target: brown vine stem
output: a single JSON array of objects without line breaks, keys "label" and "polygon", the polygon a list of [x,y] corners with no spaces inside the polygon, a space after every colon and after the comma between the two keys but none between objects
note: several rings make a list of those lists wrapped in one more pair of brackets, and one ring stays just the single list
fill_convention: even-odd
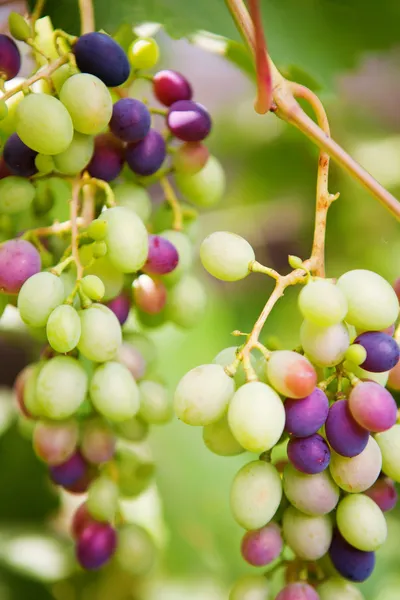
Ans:
[{"label": "brown vine stem", "polygon": [[[26,239],[33,235],[37,237],[47,237],[53,235],[61,235],[70,232],[72,228],[71,220],[63,222],[56,222],[49,226],[29,230],[21,236]],[[85,225],[83,219],[78,217],[76,221],[78,228]]]},{"label": "brown vine stem", "polygon": [[95,190],[94,186],[89,184],[90,185],[83,185],[82,189],[83,197],[83,204],[81,214],[81,219],[85,227],[88,227],[93,220],[95,215]]},{"label": "brown vine stem", "polygon": [[77,282],[79,282],[83,274],[83,267],[80,260],[79,253],[79,241],[78,234],[79,236],[78,221],[79,197],[82,184],[80,179],[76,179],[72,186],[72,196],[70,202],[70,212],[71,234],[71,246],[72,254],[77,270]]},{"label": "brown vine stem", "polygon": [[95,20],[93,2],[92,0],[79,0],[79,8],[81,19],[81,35],[94,31],[95,27]]},{"label": "brown vine stem", "polygon": [[38,72],[34,75],[17,86],[7,92],[2,96],[2,100],[6,101],[17,93],[22,91],[41,79],[45,79],[58,69],[63,65],[69,62],[69,55],[64,55],[56,60],[43,70]]},{"label": "brown vine stem", "polygon": [[255,56],[257,79],[257,98],[255,104],[255,109],[258,114],[265,114],[270,110],[272,102],[272,79],[269,64],[266,42],[263,29],[261,12],[259,0],[249,0],[249,5],[250,13],[253,23],[255,34]]},{"label": "brown vine stem", "polygon": [[172,186],[166,176],[160,179],[160,184],[163,190],[165,197],[167,201],[170,205],[173,212],[173,230],[181,231],[183,227],[183,220],[182,209],[180,204],[176,196]]}]

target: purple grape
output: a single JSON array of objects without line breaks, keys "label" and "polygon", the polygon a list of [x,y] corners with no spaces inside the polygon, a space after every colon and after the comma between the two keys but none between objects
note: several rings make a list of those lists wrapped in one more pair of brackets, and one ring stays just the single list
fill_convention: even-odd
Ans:
[{"label": "purple grape", "polygon": [[94,518],[90,514],[87,509],[87,505],[85,501],[77,508],[72,518],[71,527],[71,534],[74,539],[78,539],[82,534],[84,530],[87,526],[92,524],[96,522]]},{"label": "purple grape", "polygon": [[346,457],[354,457],[361,453],[367,445],[369,437],[369,432],[360,426],[355,420],[351,414],[347,400],[341,400],[336,402],[331,407],[325,425],[325,430],[327,439],[331,447],[339,454]]},{"label": "purple grape", "polygon": [[112,116],[109,126],[113,134],[120,139],[126,142],[137,142],[143,139],[149,132],[151,125],[151,116],[149,111],[145,104],[138,100],[130,98],[122,98],[114,104]]},{"label": "purple grape", "polygon": [[121,325],[125,323],[129,315],[130,310],[131,306],[131,302],[129,298],[126,294],[121,293],[120,295],[110,301],[106,303],[106,306],[112,310],[117,317]]},{"label": "purple grape", "polygon": [[21,58],[19,50],[14,41],[9,37],[3,34],[0,34],[0,76],[8,80],[12,79],[18,75],[21,65]]},{"label": "purple grape", "polygon": [[0,180],[11,175],[12,175],[12,173],[9,169],[4,160],[4,156],[0,156]]},{"label": "purple grape", "polygon": [[94,570],[98,569],[109,561],[115,552],[117,544],[117,535],[115,530],[110,524],[93,522],[88,524],[83,530],[80,535],[77,542],[76,551],[77,560],[82,567],[87,570]]},{"label": "purple grape", "polygon": [[327,468],[330,462],[330,452],[328,444],[322,436],[318,434],[314,434],[306,438],[291,438],[288,445],[287,450],[289,459],[293,465],[297,470],[307,474],[316,474],[321,472]]},{"label": "purple grape", "polygon": [[192,142],[201,141],[207,137],[211,129],[211,119],[209,114],[203,106],[195,102],[188,100],[183,100],[174,103],[170,108],[167,117],[167,125],[173,135],[182,140],[188,142]]},{"label": "purple grape", "polygon": [[396,365],[400,356],[400,352],[398,344],[391,336],[383,332],[375,331],[370,331],[360,335],[355,339],[354,343],[359,344],[364,347],[367,353],[366,359],[361,365],[362,368],[370,372],[378,373],[388,371]]},{"label": "purple grape", "polygon": [[349,396],[348,402],[349,408],[353,417],[361,427],[370,431],[377,432],[387,431],[396,423],[397,417],[397,406],[395,401],[389,391],[376,382],[370,381],[362,381],[353,388]]},{"label": "purple grape", "polygon": [[117,178],[123,168],[124,160],[124,151],[121,143],[115,137],[110,134],[101,134],[95,138],[95,147],[93,156],[87,168],[87,170],[92,177],[109,182]]},{"label": "purple grape", "polygon": [[291,583],[285,586],[279,593],[276,597],[276,600],[319,600],[319,596],[315,589],[307,583],[303,582],[297,582],[295,583]]},{"label": "purple grape", "polygon": [[91,484],[98,474],[98,472],[95,468],[91,468],[87,466],[86,470],[82,476],[76,481],[70,485],[63,485],[62,487],[67,491],[72,494],[83,494],[87,492]]},{"label": "purple grape", "polygon": [[293,399],[287,398],[284,404],[286,415],[286,423],[285,428],[287,432],[296,437],[307,437],[317,432],[324,424],[327,418],[329,410],[329,401],[325,393],[317,387],[310,395],[300,399]]},{"label": "purple grape", "polygon": [[254,566],[265,566],[271,563],[280,555],[283,546],[283,542],[279,526],[274,523],[271,523],[266,526],[258,530],[250,531],[246,532],[242,540],[241,551],[243,558],[250,564]]},{"label": "purple grape", "polygon": [[379,478],[374,484],[371,488],[364,492],[368,496],[378,505],[383,512],[387,512],[392,510],[396,506],[398,499],[398,494],[394,483],[391,479],[387,478]]},{"label": "purple grape", "polygon": [[354,582],[362,582],[369,578],[373,571],[375,566],[375,553],[362,551],[355,548],[345,541],[338,531],[335,531],[329,551],[329,555],[336,570],[345,578]]},{"label": "purple grape", "polygon": [[3,157],[6,164],[12,173],[12,174],[24,177],[29,177],[33,175],[38,171],[35,164],[35,159],[38,153],[25,145],[16,133],[13,133],[8,139],[5,144],[3,152]]},{"label": "purple grape", "polygon": [[191,100],[192,96],[192,89],[186,78],[178,72],[170,70],[164,70],[159,72],[154,76],[153,83],[153,90],[156,97],[161,103],[167,106],[170,106],[178,101],[185,100]]},{"label": "purple grape", "polygon": [[80,453],[77,452],[65,462],[56,466],[50,467],[50,476],[54,483],[63,486],[72,486],[84,476],[87,470],[87,465]]},{"label": "purple grape", "polygon": [[41,258],[39,253],[35,247],[28,241],[21,239],[9,240],[0,245],[0,290],[5,293],[10,294],[16,294],[28,278],[35,274],[39,273],[41,269]]},{"label": "purple grape", "polygon": [[108,35],[97,32],[93,32],[82,35],[73,47],[73,51],[75,55],[77,66],[82,73],[88,73],[96,76],[103,81],[106,86],[111,87],[116,87],[121,85],[128,79],[130,72],[130,67],[128,59],[122,47]]},{"label": "purple grape", "polygon": [[146,273],[152,275],[163,275],[169,273],[175,269],[179,261],[179,255],[177,250],[173,244],[169,240],[157,235],[149,235],[149,251],[147,260],[142,270]]},{"label": "purple grape", "polygon": [[130,144],[126,147],[126,160],[131,170],[138,175],[146,176],[154,174],[161,166],[166,156],[166,146],[165,141],[161,134],[155,130],[151,129],[145,138],[139,142]]}]

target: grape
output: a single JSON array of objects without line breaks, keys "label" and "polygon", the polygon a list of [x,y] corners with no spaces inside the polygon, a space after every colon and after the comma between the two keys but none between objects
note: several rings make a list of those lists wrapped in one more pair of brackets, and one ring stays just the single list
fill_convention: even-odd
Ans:
[{"label": "grape", "polygon": [[0,180],[0,213],[9,214],[13,214],[23,212],[29,208],[35,196],[35,187],[28,181],[20,177],[14,176],[9,176]]},{"label": "grape", "polygon": [[272,386],[281,394],[294,399],[299,398],[304,398],[312,393],[317,383],[317,375],[314,368],[307,358],[295,352],[283,350],[274,352],[273,351],[267,364],[267,376]]},{"label": "grape", "polygon": [[381,330],[386,328],[396,321],[399,311],[399,303],[395,292],[388,282],[379,275],[373,272],[359,269],[347,272],[339,278],[337,284],[346,297],[349,309],[346,317],[346,321],[351,324],[362,330]]},{"label": "grape", "polygon": [[237,390],[230,403],[228,413],[228,420],[231,431],[242,447],[249,451],[259,453],[271,449],[279,440],[284,429],[285,421],[285,413],[282,401],[276,392],[267,384],[260,382],[252,382],[244,385]]},{"label": "grape", "polygon": [[147,191],[143,186],[130,182],[124,182],[115,186],[113,190],[117,205],[129,208],[139,216],[143,222],[147,222],[149,219],[151,214],[152,208],[150,197]]},{"label": "grape", "polygon": [[81,279],[81,288],[83,293],[87,295],[91,299],[97,301],[101,300],[104,296],[105,292],[105,288],[104,284],[100,278],[95,275],[87,275]]},{"label": "grape", "polygon": [[207,303],[207,294],[201,282],[196,278],[190,275],[185,275],[169,290],[166,307],[166,317],[180,327],[189,329],[196,326],[200,322],[204,315]]},{"label": "grape", "polygon": [[194,175],[200,172],[205,166],[209,158],[209,152],[206,146],[199,142],[186,142],[179,147],[173,156],[173,165],[178,173],[182,173],[188,175]]},{"label": "grape", "polygon": [[140,417],[135,417],[129,420],[114,424],[114,428],[118,436],[126,440],[133,442],[139,442],[144,440],[148,434],[149,429],[149,425],[143,421]]},{"label": "grape", "polygon": [[233,480],[230,497],[231,510],[236,521],[244,528],[250,530],[261,528],[268,524],[276,513],[282,498],[282,485],[280,477],[277,470],[271,464],[257,460],[247,464],[240,469]]},{"label": "grape", "polygon": [[229,426],[228,420],[225,414],[221,419],[204,427],[203,430],[203,440],[208,449],[215,454],[222,456],[234,456],[243,453],[244,449],[235,438]]},{"label": "grape", "polygon": [[391,369],[391,370],[388,377],[388,385],[391,389],[396,391],[400,391],[400,360],[395,367]]},{"label": "grape", "polygon": [[0,288],[3,293],[12,294],[18,293],[25,281],[35,274],[40,272],[41,268],[41,258],[39,253],[31,243],[22,239],[8,240],[0,245]]},{"label": "grape", "polygon": [[110,309],[100,304],[95,304],[84,310],[80,311],[81,329],[81,336],[78,344],[78,348],[80,352],[89,359],[98,362],[104,362],[108,360],[112,360],[116,355],[118,348],[122,341],[122,335],[120,325],[118,319]]},{"label": "grape", "polygon": [[133,282],[133,299],[138,309],[146,313],[153,315],[160,313],[164,307],[167,299],[167,291],[162,281],[153,279],[147,275],[141,275]]},{"label": "grape", "polygon": [[327,471],[312,475],[304,474],[296,470],[292,465],[288,464],[285,468],[283,474],[283,488],[286,496],[291,503],[300,511],[308,515],[323,515],[332,511],[337,505],[339,498],[339,490]]},{"label": "grape", "polygon": [[35,164],[36,152],[23,143],[19,136],[14,132],[5,143],[3,151],[3,157],[6,164],[12,174],[24,177],[29,177],[38,172]]},{"label": "grape", "polygon": [[174,284],[186,273],[190,270],[193,262],[193,249],[190,241],[187,235],[181,232],[170,230],[165,230],[159,235],[164,239],[170,241],[175,247],[178,253],[179,259],[178,264],[172,272],[164,276],[163,279],[167,284]]},{"label": "grape", "polygon": [[130,273],[138,271],[145,263],[148,255],[148,236],[147,231],[143,223],[137,215],[127,208],[121,207],[114,207],[102,213],[100,220],[105,220],[108,224],[106,239],[108,250],[108,258],[115,268],[125,273]]},{"label": "grape", "polygon": [[0,33],[0,76],[6,80],[12,79],[18,75],[21,65],[21,57],[17,46],[14,41],[8,36]]},{"label": "grape", "polygon": [[388,430],[396,423],[397,417],[397,406],[393,397],[385,388],[374,382],[368,381],[358,383],[352,390],[349,396],[348,403],[351,413],[354,418],[360,426],[374,432],[380,432]]},{"label": "grape", "polygon": [[179,262],[179,257],[178,252],[174,245],[169,240],[157,235],[149,235],[149,248],[148,257],[143,269],[144,272],[151,275],[164,275],[174,270]]},{"label": "grape", "polygon": [[366,495],[362,494],[352,494],[343,498],[339,503],[337,508],[336,517],[338,529],[345,540],[354,547],[360,550],[368,552],[377,550],[385,541],[387,536],[387,527],[385,518],[382,512],[376,503]]},{"label": "grape", "polygon": [[35,426],[33,434],[33,447],[37,456],[46,463],[53,466],[62,464],[74,454],[78,443],[79,429],[76,421],[71,420],[69,421],[53,423],[48,421],[38,421]]},{"label": "grape", "polygon": [[[221,365],[222,367],[226,367],[232,364],[236,358],[238,349],[237,345],[223,349],[213,360],[212,363]],[[233,378],[237,388],[238,388],[246,383],[246,375],[245,371],[243,367],[243,362],[241,362],[238,367],[236,372],[234,378]],[[250,358],[252,367],[256,369],[257,362],[255,358],[251,353]]]},{"label": "grape", "polygon": [[393,509],[396,505],[398,500],[398,496],[396,488],[392,480],[388,478],[378,478],[374,485],[365,491],[365,494],[373,500],[379,507],[383,512],[387,512]]},{"label": "grape", "polygon": [[315,365],[325,367],[331,367],[341,363],[350,344],[347,327],[341,323],[336,324],[329,327],[322,327],[305,320],[302,325],[300,331],[300,340],[303,348],[306,354]]},{"label": "grape", "polygon": [[65,490],[72,494],[83,494],[87,492],[91,483],[97,476],[97,472],[92,468],[88,468],[88,465],[86,465],[86,469],[84,473],[74,483],[70,485],[61,485]]},{"label": "grape", "polygon": [[163,137],[157,130],[151,129],[146,136],[139,142],[129,144],[126,149],[126,161],[131,170],[137,175],[148,176],[157,172],[162,165],[166,157],[166,145]]},{"label": "grape", "polygon": [[325,425],[325,429],[327,440],[334,451],[343,456],[348,457],[354,457],[361,453],[367,445],[369,438],[369,433],[356,422],[351,413],[347,399],[335,402],[331,407]]},{"label": "grape", "polygon": [[25,281],[21,288],[18,298],[18,307],[22,320],[28,325],[32,327],[41,327],[45,326],[48,319],[53,310],[63,302],[65,295],[64,286],[60,278],[48,272],[42,272],[35,274]]},{"label": "grape", "polygon": [[301,582],[296,583],[291,583],[285,586],[276,597],[276,600],[320,600],[319,596],[315,589],[308,584]]},{"label": "grape", "polygon": [[117,355],[118,361],[124,365],[130,371],[134,378],[137,381],[143,378],[146,372],[147,368],[147,364],[145,359],[139,350],[130,344],[128,343],[122,343],[118,350]]},{"label": "grape", "polygon": [[332,283],[326,280],[318,279],[308,283],[301,291],[298,299],[300,311],[305,319],[321,327],[327,327],[338,324],[345,318],[347,311],[347,301],[342,291]]},{"label": "grape", "polygon": [[105,420],[96,418],[86,422],[83,427],[80,446],[82,455],[89,463],[96,464],[100,464],[105,463],[111,460],[114,454],[116,441],[112,430]]},{"label": "grape", "polygon": [[112,115],[112,100],[109,91],[100,79],[90,74],[76,74],[66,80],[60,91],[59,97],[71,117],[74,128],[80,133],[91,135],[99,134],[109,123]]},{"label": "grape", "polygon": [[78,507],[73,516],[71,527],[71,534],[74,539],[78,539],[81,535],[86,527],[91,524],[95,522],[89,513],[85,502]]},{"label": "grape", "polygon": [[126,524],[119,530],[118,543],[118,547],[115,558],[120,567],[134,577],[140,577],[147,574],[154,565],[156,558],[156,550],[154,542],[148,532],[142,527],[136,524]]},{"label": "grape", "polygon": [[329,550],[329,554],[334,566],[341,575],[350,581],[359,582],[365,581],[373,572],[375,565],[375,553],[361,551],[348,544],[338,531],[335,532],[331,546]]},{"label": "grape", "polygon": [[211,128],[211,119],[209,114],[203,106],[191,100],[179,100],[170,106],[167,117],[167,125],[172,134],[178,138],[186,142],[198,142],[203,140],[209,135]]},{"label": "grape", "polygon": [[367,356],[361,367],[366,370],[372,372],[383,372],[388,371],[394,367],[398,363],[400,356],[400,351],[397,342],[390,336],[381,332],[371,331],[373,332],[366,332],[360,335],[355,339],[354,343],[359,344],[366,350]]},{"label": "grape", "polygon": [[250,265],[255,259],[254,251],[250,244],[243,238],[233,233],[219,231],[211,234],[204,239],[201,245],[200,252],[200,256],[203,266],[210,274],[219,279],[226,281],[236,281],[242,279],[248,275],[250,271]]},{"label": "grape", "polygon": [[117,544],[117,535],[112,526],[106,523],[91,523],[86,527],[78,538],[76,552],[78,562],[85,570],[97,570],[109,561],[115,552]]},{"label": "grape", "polygon": [[36,363],[31,365],[30,364],[30,368],[26,375],[23,392],[22,402],[25,409],[30,416],[35,417],[41,416],[41,408],[39,404],[36,392],[37,382],[38,377],[43,366],[43,363]]},{"label": "grape", "polygon": [[233,380],[228,376],[220,365],[210,364],[206,364],[195,368],[189,371],[179,382],[175,392],[174,403],[174,407],[177,417],[189,425],[207,425],[219,420],[226,411],[229,402],[233,396],[235,389]]},{"label": "grape", "polygon": [[[11,171],[8,168],[4,161],[4,159],[2,155],[0,155],[0,180],[3,179],[8,176],[12,175]],[[0,93],[0,98],[1,96],[1,91]]]},{"label": "grape", "polygon": [[36,390],[37,398],[43,415],[50,419],[59,420],[68,418],[75,413],[84,400],[87,392],[88,384],[88,380],[86,372],[79,362],[75,358],[57,356],[45,363],[38,376]]},{"label": "grape", "polygon": [[149,69],[155,66],[159,59],[159,47],[156,41],[151,38],[139,38],[132,43],[128,51],[128,57],[131,64],[134,69]]},{"label": "grape", "polygon": [[365,360],[367,356],[367,353],[364,347],[357,343],[352,343],[346,351],[345,356],[346,360],[351,362],[358,366],[362,364]]},{"label": "grape", "polygon": [[329,516],[325,515],[317,516],[309,516],[302,513],[292,506],[290,506],[284,511],[282,523],[284,540],[288,545],[299,558],[306,560],[319,560],[328,550],[332,540],[332,524]]},{"label": "grape", "polygon": [[349,365],[354,375],[363,380],[373,381],[379,384],[380,386],[385,387],[388,381],[389,376],[389,372],[379,373],[372,373],[367,371],[356,365]]},{"label": "grape", "polygon": [[128,369],[119,363],[115,362],[107,362],[97,368],[90,383],[90,395],[95,408],[104,416],[114,422],[124,421],[130,419],[138,412],[140,403],[139,396],[139,391],[135,381]]},{"label": "grape", "polygon": [[318,586],[318,593],[321,600],[364,600],[364,597],[357,588],[339,577],[332,577]]},{"label": "grape", "polygon": [[140,407],[139,416],[148,423],[153,424],[162,424],[171,420],[172,414],[172,409],[169,397],[166,388],[157,382],[145,380],[139,383],[140,401]]},{"label": "grape", "polygon": [[110,129],[115,136],[125,142],[137,142],[143,139],[149,132],[151,124],[151,116],[149,111],[145,104],[137,99],[127,98],[122,98],[113,105],[113,111],[110,123]]},{"label": "grape", "polygon": [[258,530],[247,532],[242,539],[241,552],[244,559],[250,564],[254,566],[266,566],[275,560],[281,553],[283,545],[280,529],[274,522]]},{"label": "grape", "polygon": [[[55,170],[55,166],[54,162],[53,157],[49,155],[39,154],[35,153],[34,166],[35,164],[35,171],[38,171],[42,174],[48,174]],[[36,204],[35,207],[36,209]]]},{"label": "grape", "polygon": [[48,340],[53,349],[60,353],[65,353],[69,352],[76,347],[79,341],[81,333],[81,322],[78,313],[72,306],[66,305],[56,307],[50,315],[46,327],[46,332]]},{"label": "grape", "polygon": [[118,483],[121,495],[128,498],[135,497],[139,495],[148,488],[154,476],[154,466],[151,462],[146,462],[141,459],[133,452],[126,448],[121,448],[118,453],[117,457]]},{"label": "grape", "polygon": [[375,438],[380,448],[382,455],[382,469],[384,473],[395,481],[400,483],[400,464],[398,458],[400,454],[400,424],[396,424],[392,428],[385,432],[377,434]]},{"label": "grape", "polygon": [[95,178],[110,182],[117,178],[121,173],[124,163],[124,149],[120,141],[116,139],[113,135],[107,133],[96,136],[94,143],[94,153],[87,167],[88,173]]},{"label": "grape", "polygon": [[101,476],[90,485],[88,492],[88,496],[86,504],[88,511],[93,518],[99,521],[111,521],[114,519],[118,506],[118,487],[112,480],[104,476]]},{"label": "grape", "polygon": [[382,456],[378,445],[372,437],[369,437],[368,443],[365,449],[357,456],[350,458],[343,457],[333,451],[331,456],[330,471],[334,480],[339,487],[347,492],[356,493],[363,492],[373,485],[380,473],[382,464]]},{"label": "grape", "polygon": [[107,301],[112,299],[119,295],[123,287],[124,280],[123,273],[114,267],[107,256],[106,256],[95,261],[95,263],[85,269],[85,274],[92,274],[98,276],[104,284],[105,290],[103,301]]},{"label": "grape", "polygon": [[270,600],[270,585],[266,578],[262,575],[251,574],[242,576],[236,581],[230,592],[229,600]]},{"label": "grape", "polygon": [[185,100],[191,100],[192,96],[192,89],[186,78],[181,74],[171,70],[162,70],[155,75],[153,81],[153,90],[156,97],[161,103],[167,106],[170,106],[178,101]]},{"label": "grape", "polygon": [[115,314],[118,319],[121,326],[125,323],[128,318],[131,306],[130,298],[125,294],[123,293],[118,296],[107,303],[107,307]]},{"label": "grape", "polygon": [[28,419],[32,419],[32,416],[26,408],[24,398],[26,383],[28,379],[31,375],[34,370],[34,365],[29,365],[23,369],[19,373],[14,383],[13,389],[14,391],[17,406],[21,414]]},{"label": "grape", "polygon": [[107,246],[105,242],[95,242],[92,248],[93,252],[93,256],[95,259],[103,257],[107,254]]},{"label": "grape", "polygon": [[83,35],[79,38],[73,48],[77,65],[82,73],[88,73],[97,77],[108,87],[116,87],[122,85],[128,79],[130,72],[130,68],[128,59],[122,47],[108,35],[98,32],[91,32]]},{"label": "grape", "polygon": [[87,466],[81,455],[77,451],[73,455],[64,462],[55,466],[50,466],[50,474],[51,478],[56,485],[66,486],[73,485],[85,474]]},{"label": "grape", "polygon": [[214,156],[210,156],[205,166],[197,174],[190,174],[181,172],[177,172],[175,178],[177,187],[182,194],[192,203],[200,207],[210,207],[216,205],[221,199],[225,192],[226,182],[225,174],[222,165]]},{"label": "grape", "polygon": [[103,241],[105,240],[108,227],[107,221],[102,221],[98,219],[94,219],[90,224],[87,230],[87,233],[89,237],[96,241]]},{"label": "grape", "polygon": [[65,151],[53,157],[54,164],[56,169],[63,174],[70,175],[74,175],[80,173],[89,163],[92,157],[94,150],[94,138],[74,131],[74,135],[71,143]]},{"label": "grape", "polygon": [[307,437],[317,432],[324,424],[327,418],[329,410],[329,402],[325,393],[317,387],[312,393],[304,398],[298,399],[286,399],[284,406],[286,414],[286,421],[285,428],[287,432],[296,437],[302,438]]},{"label": "grape", "polygon": [[326,469],[329,465],[331,456],[328,444],[321,435],[316,433],[308,437],[302,438],[292,438],[289,442],[287,449],[288,456],[290,461],[296,469],[304,473],[311,474],[319,473]]}]

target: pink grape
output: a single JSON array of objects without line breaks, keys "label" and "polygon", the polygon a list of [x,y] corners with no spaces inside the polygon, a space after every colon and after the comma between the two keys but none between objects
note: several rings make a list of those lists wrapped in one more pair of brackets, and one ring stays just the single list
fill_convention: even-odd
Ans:
[{"label": "pink grape", "polygon": [[319,596],[315,589],[308,584],[301,582],[291,583],[284,587],[276,597],[276,600],[319,600]]},{"label": "pink grape", "polygon": [[173,158],[173,163],[176,170],[189,175],[193,175],[201,171],[208,161],[209,156],[209,152],[206,146],[200,142],[186,142],[179,147]]},{"label": "pink grape", "polygon": [[129,369],[131,373],[136,381],[137,381],[143,378],[146,372],[147,367],[147,363],[140,351],[129,343],[122,343],[117,352],[117,357],[119,362]]},{"label": "pink grape", "polygon": [[382,432],[388,430],[396,423],[397,417],[397,406],[393,397],[384,387],[375,382],[369,381],[358,383],[351,391],[348,401],[351,414],[360,426],[372,432]]},{"label": "pink grape", "polygon": [[115,453],[116,439],[109,425],[103,419],[95,419],[86,423],[83,429],[81,443],[81,452],[85,459],[91,463],[96,464],[101,464],[110,461]]},{"label": "pink grape", "polygon": [[76,421],[71,420],[69,421],[61,422],[39,421],[35,426],[33,437],[33,445],[36,455],[50,466],[62,465],[66,461],[74,454],[78,442],[79,430],[78,425]]},{"label": "pink grape", "polygon": [[400,278],[399,278],[394,282],[393,286],[400,303]]},{"label": "pink grape", "polygon": [[396,506],[398,499],[398,494],[394,483],[391,479],[387,478],[379,478],[374,484],[371,488],[364,492],[368,496],[378,505],[383,512],[387,512],[391,510]]},{"label": "pink grape", "polygon": [[267,375],[271,385],[282,395],[297,399],[303,398],[311,394],[316,386],[317,382],[317,374],[313,366],[307,358],[295,352],[284,350],[272,352],[271,356],[267,364]]},{"label": "pink grape", "polygon": [[0,245],[0,290],[5,293],[10,294],[14,294],[18,293],[25,281],[33,275],[39,273],[41,269],[41,261],[40,254],[30,242],[22,239],[9,240]]},{"label": "pink grape", "polygon": [[96,570],[108,562],[115,552],[117,544],[117,535],[115,530],[110,524],[94,522],[85,527],[77,542],[76,553],[79,564],[86,570]]},{"label": "pink grape", "polygon": [[159,313],[164,308],[167,298],[167,291],[165,285],[161,281],[153,279],[146,275],[141,275],[134,281],[133,288],[133,296],[136,306],[145,313],[153,315]]},{"label": "pink grape", "polygon": [[163,70],[155,74],[153,81],[153,90],[156,97],[162,104],[169,106],[180,100],[190,100],[192,97],[192,89],[189,83],[185,77],[179,73],[171,70]]},{"label": "pink grape", "polygon": [[24,394],[25,384],[28,378],[34,369],[31,365],[27,365],[18,375],[15,381],[14,386],[14,391],[17,405],[20,411],[26,418],[31,419],[35,419],[32,415],[27,409],[24,400]]},{"label": "pink grape", "polygon": [[82,503],[77,509],[74,514],[72,519],[71,526],[71,534],[74,539],[79,538],[87,526],[95,522],[95,521],[88,511],[86,503]]},{"label": "pink grape", "polygon": [[283,546],[283,542],[279,526],[274,523],[271,523],[259,530],[249,531],[243,536],[241,547],[241,552],[244,559],[250,564],[254,566],[265,566],[271,563],[280,555]]},{"label": "pink grape", "polygon": [[167,239],[157,235],[149,235],[149,248],[148,257],[143,269],[144,272],[150,275],[164,275],[173,271],[177,267],[179,260],[178,252],[175,246]]},{"label": "pink grape", "polygon": [[389,373],[388,383],[388,387],[395,391],[400,391],[400,359],[399,361],[395,367],[393,367]]}]

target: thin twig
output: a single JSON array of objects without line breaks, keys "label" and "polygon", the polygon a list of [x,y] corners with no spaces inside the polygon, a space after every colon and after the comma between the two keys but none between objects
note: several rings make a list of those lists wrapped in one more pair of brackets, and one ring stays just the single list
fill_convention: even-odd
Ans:
[{"label": "thin twig", "polygon": [[264,114],[269,111],[272,103],[272,78],[269,65],[267,47],[263,29],[261,12],[259,0],[249,0],[249,8],[254,27],[255,35],[255,56],[257,80],[257,98],[255,104],[255,109],[257,113]]},{"label": "thin twig", "polygon": [[[33,235],[37,237],[48,237],[52,235],[62,235],[63,233],[67,233],[71,231],[71,221],[70,220],[63,222],[54,222],[52,225],[29,230],[23,234],[22,238],[27,239]],[[82,219],[78,217],[76,221],[79,228],[85,225]]]},{"label": "thin twig", "polygon": [[44,79],[48,77],[54,72],[69,61],[69,55],[64,55],[52,63],[45,69],[38,72],[34,75],[17,86],[7,92],[2,96],[2,100],[6,101],[17,93],[22,91],[41,79]]},{"label": "thin twig", "polygon": [[81,181],[78,179],[76,179],[73,184],[72,189],[72,196],[70,202],[70,210],[71,232],[71,240],[72,254],[77,270],[77,283],[82,278],[83,272],[83,267],[80,260],[79,253],[79,242],[78,237],[79,233],[77,220],[78,218],[79,198],[81,186]]},{"label": "thin twig", "polygon": [[95,214],[95,188],[91,185],[85,185],[82,187],[83,199],[83,204],[81,213],[81,217],[85,227],[86,227],[93,221]]},{"label": "thin twig", "polygon": [[174,215],[173,222],[173,230],[181,231],[183,227],[183,219],[181,206],[169,181],[165,176],[160,179],[160,183],[164,192],[165,197],[167,201],[170,205]]},{"label": "thin twig", "polygon": [[81,35],[94,31],[95,27],[95,20],[93,4],[92,0],[79,0],[79,8],[81,20]]},{"label": "thin twig", "polygon": [[37,0],[35,6],[35,7],[31,15],[31,19],[32,29],[34,33],[35,31],[35,27],[36,21],[40,18],[44,8],[46,1],[47,0]]}]

